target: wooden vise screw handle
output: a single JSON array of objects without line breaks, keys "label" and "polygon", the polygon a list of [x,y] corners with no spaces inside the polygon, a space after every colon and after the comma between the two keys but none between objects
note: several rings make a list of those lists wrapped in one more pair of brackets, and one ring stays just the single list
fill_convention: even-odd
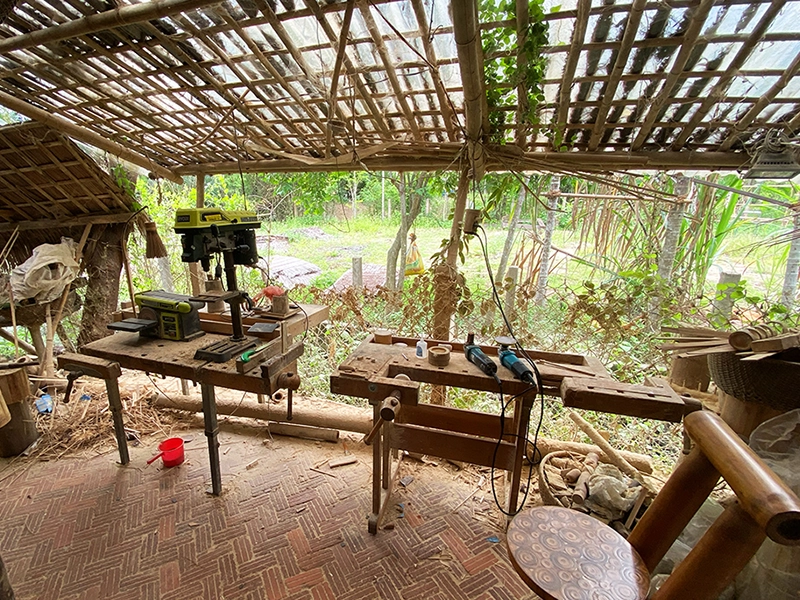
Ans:
[{"label": "wooden vise screw handle", "polygon": [[399,413],[401,407],[400,400],[400,391],[393,391],[383,402],[380,411],[380,417],[371,430],[364,438],[363,440],[366,445],[370,445],[382,426],[387,421],[393,421]]}]

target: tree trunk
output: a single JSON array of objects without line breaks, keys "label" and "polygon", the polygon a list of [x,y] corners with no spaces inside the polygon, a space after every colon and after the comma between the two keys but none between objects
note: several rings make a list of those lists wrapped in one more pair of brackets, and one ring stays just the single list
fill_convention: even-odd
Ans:
[{"label": "tree trunk", "polygon": [[683,177],[677,177],[675,184],[675,193],[678,197],[671,206],[667,216],[664,239],[658,261],[657,273],[663,281],[668,281],[672,275],[677,248],[687,200],[691,191],[691,182]]},{"label": "tree trunk", "polygon": [[789,309],[792,309],[795,303],[795,299],[798,285],[798,272],[800,269],[800,210],[796,210],[794,215],[792,237],[787,260],[784,280],[781,297],[781,303]]},{"label": "tree trunk", "polygon": [[[385,286],[389,289],[401,289],[404,279],[404,273],[407,235],[411,226],[421,211],[421,195],[418,191],[423,187],[427,177],[425,174],[417,174],[415,191],[411,195],[411,204],[410,209],[406,211],[408,193],[408,183],[405,173],[400,173],[397,187],[400,195],[401,217],[400,227],[392,244],[387,253],[387,268]],[[401,256],[400,269],[398,274],[398,260]]]},{"label": "tree trunk", "polygon": [[126,241],[128,233],[126,223],[106,225],[99,236],[85,254],[85,267],[88,277],[88,283],[84,305],[78,344],[80,346],[105,337],[110,333],[105,326],[110,322],[112,313],[117,308],[119,293],[120,275],[123,264],[123,245]]},{"label": "tree trunk", "polygon": [[455,309],[455,303],[452,298],[456,280],[458,251],[461,239],[461,228],[466,206],[469,188],[471,181],[469,168],[461,171],[457,193],[450,236],[446,250],[445,262],[438,265],[434,274],[435,295],[434,300],[434,325],[432,335],[434,339],[446,341],[450,339],[450,322]]},{"label": "tree trunk", "polygon": [[[527,195],[527,190],[525,185],[521,185],[516,205],[515,205],[511,221],[509,222],[507,235],[502,253],[495,277],[495,283],[500,286],[503,282],[508,261],[512,247],[521,213],[522,206]],[[532,177],[529,181],[531,183]]]},{"label": "tree trunk", "polygon": [[[657,263],[657,274],[662,282],[668,282],[672,276],[677,248],[687,200],[692,190],[692,185],[690,180],[682,176],[678,176],[675,181],[674,193],[677,197],[671,206],[666,219],[664,239]],[[653,296],[650,308],[649,320],[652,328],[657,328],[660,324],[660,309],[662,297]]]},{"label": "tree trunk", "polygon": [[554,175],[551,180],[550,189],[548,194],[547,213],[545,232],[542,244],[541,257],[536,292],[534,299],[534,304],[541,305],[545,304],[547,286],[549,277],[550,263],[553,233],[555,228],[556,218],[556,210],[558,202],[558,194],[560,190],[560,176]]}]

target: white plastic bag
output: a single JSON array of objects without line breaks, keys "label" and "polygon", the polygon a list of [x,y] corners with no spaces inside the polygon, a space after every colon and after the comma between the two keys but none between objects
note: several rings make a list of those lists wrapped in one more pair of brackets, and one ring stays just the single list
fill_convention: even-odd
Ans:
[{"label": "white plastic bag", "polygon": [[[800,546],[783,546],[767,539],[746,568],[736,578],[737,596],[738,600],[797,600],[800,587]],[[800,495],[800,471],[796,468],[800,461],[800,409],[795,409],[764,422],[751,433],[750,446],[768,465],[795,493]]]},{"label": "white plastic bag", "polygon": [[32,256],[12,271],[10,280],[15,302],[32,299],[39,303],[48,303],[61,296],[64,290],[77,276],[79,272],[79,264],[74,260],[76,244],[71,238],[62,238],[61,244],[41,244],[34,249]]}]

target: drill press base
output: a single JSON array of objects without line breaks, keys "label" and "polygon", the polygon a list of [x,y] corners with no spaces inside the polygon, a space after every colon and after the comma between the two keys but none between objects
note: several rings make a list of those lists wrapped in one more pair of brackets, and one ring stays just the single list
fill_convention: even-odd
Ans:
[{"label": "drill press base", "polygon": [[236,355],[241,355],[242,353],[258,344],[258,340],[253,338],[246,338],[241,341],[233,341],[229,339],[218,341],[199,349],[195,352],[194,359],[220,363],[226,362]]}]

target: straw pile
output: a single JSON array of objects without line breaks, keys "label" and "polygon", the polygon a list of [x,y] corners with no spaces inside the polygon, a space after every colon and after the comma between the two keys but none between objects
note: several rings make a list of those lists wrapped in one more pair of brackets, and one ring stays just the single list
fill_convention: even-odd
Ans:
[{"label": "straw pile", "polygon": [[[52,460],[80,452],[91,452],[102,453],[116,449],[116,440],[104,382],[97,380],[77,380],[68,405],[57,400],[53,414],[39,414],[36,409],[32,408],[41,437],[28,456],[42,460]],[[137,445],[144,437],[155,434],[169,438],[173,430],[186,428],[189,424],[181,421],[181,415],[152,407],[149,402],[155,391],[152,387],[137,384],[127,385],[120,379],[120,393],[123,405],[123,417],[129,445]],[[83,395],[89,396],[90,400],[80,400]]]}]

